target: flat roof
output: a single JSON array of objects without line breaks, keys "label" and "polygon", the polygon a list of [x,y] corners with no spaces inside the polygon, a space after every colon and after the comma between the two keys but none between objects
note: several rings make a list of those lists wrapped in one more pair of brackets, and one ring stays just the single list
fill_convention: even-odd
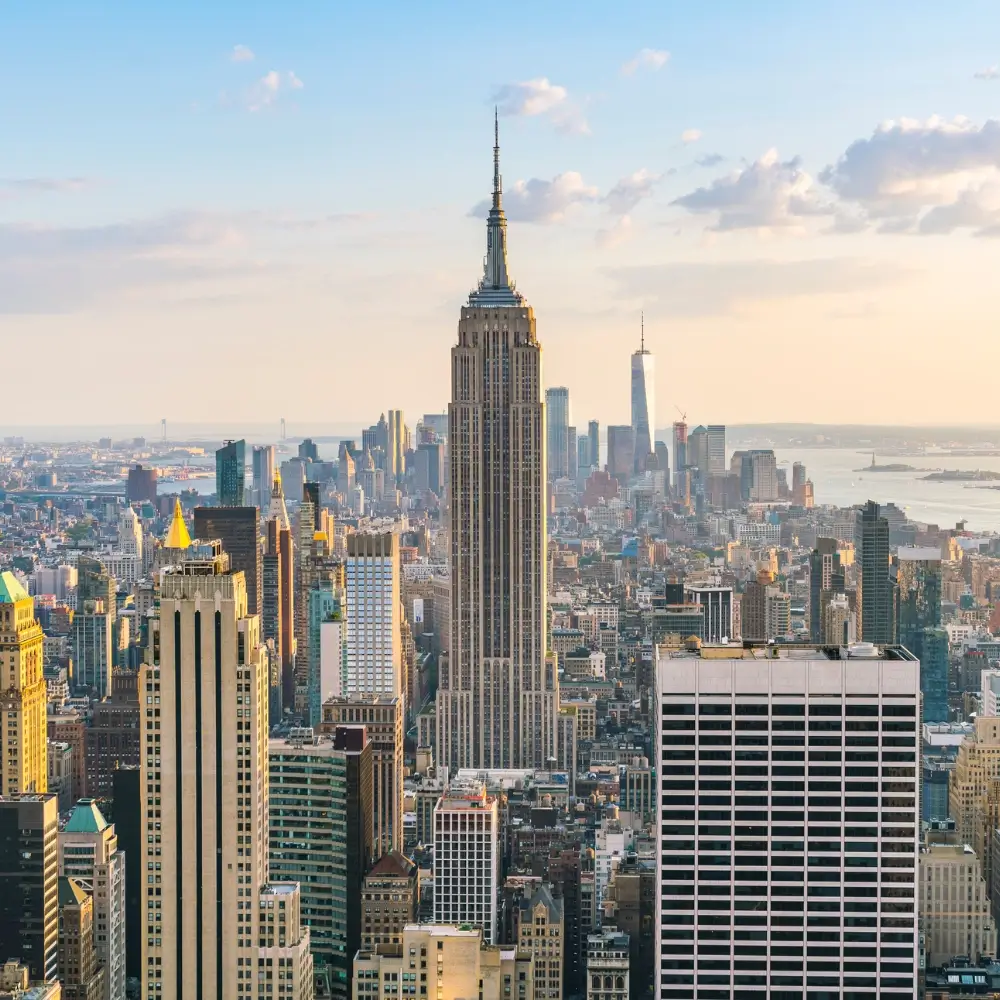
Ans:
[{"label": "flat roof", "polygon": [[658,650],[660,659],[745,660],[789,660],[820,661],[825,660],[914,661],[918,658],[902,645],[876,645],[868,643],[856,643],[849,646],[828,645],[805,642],[777,643],[741,642],[735,641],[728,643],[702,643],[686,645],[680,647],[661,645]]}]

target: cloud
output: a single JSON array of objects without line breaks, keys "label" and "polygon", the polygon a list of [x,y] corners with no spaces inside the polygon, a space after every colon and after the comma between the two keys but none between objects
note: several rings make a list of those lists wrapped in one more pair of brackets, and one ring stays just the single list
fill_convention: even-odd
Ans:
[{"label": "cloud", "polygon": [[[519,180],[511,187],[503,192],[504,208],[508,217],[514,221],[550,223],[562,220],[571,209],[577,205],[596,201],[598,196],[597,188],[586,184],[579,172],[569,171],[555,176],[551,181],[538,178]],[[482,201],[472,208],[468,215],[479,218],[485,216],[490,207],[490,201]]]},{"label": "cloud", "polygon": [[681,141],[685,145],[697,142],[702,138],[703,134],[700,130],[694,128],[683,130],[680,137]]},{"label": "cloud", "polygon": [[709,153],[695,159],[696,166],[703,168],[711,168],[724,162],[725,158],[723,155],[716,153]]},{"label": "cloud", "polygon": [[620,215],[609,227],[598,230],[596,234],[597,245],[603,249],[611,249],[630,239],[632,234],[632,221],[630,215]]},{"label": "cloud", "polygon": [[302,89],[304,85],[300,78],[292,71],[283,71],[271,70],[260,78],[247,94],[246,107],[252,112],[257,112],[273,105],[283,95],[289,92]]},{"label": "cloud", "polygon": [[581,111],[570,99],[566,88],[552,83],[544,76],[533,80],[506,84],[496,89],[493,94],[493,101],[497,107],[500,115],[519,117],[546,117],[559,132],[589,134],[589,126]]},{"label": "cloud", "polygon": [[1000,64],[995,64],[982,70],[978,71],[973,74],[973,78],[986,81],[1000,79]]},{"label": "cloud", "polygon": [[634,56],[623,64],[621,68],[621,74],[628,76],[632,75],[640,68],[658,71],[666,64],[670,57],[669,51],[644,48],[637,52]]},{"label": "cloud", "polygon": [[833,207],[822,198],[811,176],[802,169],[798,158],[781,162],[776,151],[772,150],[755,162],[675,200],[672,204],[682,207],[693,214],[715,216],[715,222],[710,228],[716,231],[747,229],[772,230],[802,226],[808,217],[833,213]]},{"label": "cloud", "polygon": [[[882,220],[878,231],[935,233],[960,228],[972,228],[993,218],[991,187],[1000,181],[1000,121],[991,119],[980,126],[964,118],[946,119],[933,117],[925,121],[905,119],[883,123],[869,137],[853,141],[836,164],[827,167],[819,176],[845,202],[850,203],[871,219]],[[938,208],[951,210],[934,212]]]},{"label": "cloud", "polygon": [[898,282],[908,273],[894,265],[878,264],[852,258],[818,258],[787,262],[768,260],[716,263],[697,263],[691,262],[611,268],[606,272],[614,283],[619,296],[656,304],[661,314],[680,317],[697,317],[728,314],[746,304],[792,298],[805,298],[866,292]]},{"label": "cloud", "polygon": [[68,193],[80,191],[93,186],[93,180],[83,177],[56,178],[48,177],[21,177],[19,178],[0,178],[0,199],[22,195],[53,193]]},{"label": "cloud", "polygon": [[240,44],[235,44],[230,55],[230,60],[237,63],[244,62],[249,62],[255,60],[255,53],[247,46]]},{"label": "cloud", "polygon": [[619,180],[614,186],[602,199],[611,212],[625,216],[642,200],[650,196],[656,183],[661,180],[662,175],[653,173],[645,168],[641,168],[630,175]]}]

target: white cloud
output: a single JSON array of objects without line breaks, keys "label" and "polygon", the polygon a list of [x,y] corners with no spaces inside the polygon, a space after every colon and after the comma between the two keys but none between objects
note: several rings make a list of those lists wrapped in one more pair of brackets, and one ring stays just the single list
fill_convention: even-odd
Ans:
[{"label": "white cloud", "polygon": [[709,153],[697,158],[695,161],[696,166],[703,168],[710,168],[720,164],[726,159],[723,155],[716,153]]},{"label": "white cloud", "polygon": [[656,183],[660,180],[662,175],[653,173],[645,168],[641,168],[630,175],[619,180],[611,190],[604,196],[603,201],[613,213],[625,216],[642,200],[650,196]]},{"label": "white cloud", "polygon": [[249,62],[254,60],[255,54],[247,45],[238,44],[234,46],[230,55],[231,62]]},{"label": "white cloud", "polygon": [[621,215],[609,227],[598,230],[596,234],[597,245],[603,249],[611,249],[629,240],[632,235],[632,221],[630,215]]},{"label": "white cloud", "polygon": [[[545,223],[559,222],[575,206],[596,201],[598,196],[597,188],[586,184],[579,172],[569,171],[555,176],[551,181],[538,178],[519,180],[503,194],[504,209],[508,217],[514,221]],[[483,201],[473,207],[469,214],[476,217],[482,217],[489,211],[490,201]]]},{"label": "white cloud", "polygon": [[821,179],[843,199],[871,218],[881,220],[880,231],[936,233],[991,224],[994,214],[992,192],[1000,181],[1000,121],[990,119],[980,126],[964,118],[946,119],[933,117],[925,121],[905,119],[883,123],[869,137],[853,142],[837,162],[822,172]]},{"label": "white cloud", "polygon": [[974,79],[989,81],[990,80],[1000,79],[1000,64],[994,64],[982,70],[978,71],[973,74]]},{"label": "white cloud", "polygon": [[300,78],[292,71],[283,71],[271,70],[260,78],[250,90],[247,96],[246,103],[248,110],[255,112],[273,105],[281,95],[289,91],[302,89],[304,85]]},{"label": "white cloud", "polygon": [[747,229],[771,230],[801,227],[808,217],[833,213],[833,207],[823,199],[811,176],[803,170],[798,159],[781,161],[773,148],[757,161],[677,199],[673,203],[694,214],[715,216],[715,222],[710,228],[716,231]]},{"label": "white cloud", "polygon": [[703,134],[700,130],[692,128],[684,130],[681,134],[681,142],[685,144],[689,144],[697,142],[702,138]]},{"label": "white cloud", "polygon": [[657,71],[663,67],[669,59],[670,55],[669,51],[644,48],[637,52],[634,56],[622,65],[621,70],[622,75],[632,75],[640,68]]},{"label": "white cloud", "polygon": [[21,177],[17,178],[0,178],[0,198],[34,194],[76,192],[93,186],[93,181],[83,177],[55,178],[51,177]]},{"label": "white cloud", "polygon": [[493,99],[501,115],[520,117],[546,117],[558,131],[581,134],[589,133],[589,126],[579,107],[571,101],[566,87],[551,83],[545,76],[531,80],[506,84],[494,90]]}]

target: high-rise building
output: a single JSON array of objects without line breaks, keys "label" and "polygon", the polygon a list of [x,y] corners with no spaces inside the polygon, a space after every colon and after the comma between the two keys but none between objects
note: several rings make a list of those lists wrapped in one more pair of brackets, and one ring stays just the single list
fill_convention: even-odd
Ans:
[{"label": "high-rise building", "polygon": [[245,502],[245,457],[246,443],[243,439],[236,441],[226,441],[223,446],[216,451],[216,490],[219,506],[242,507]]},{"label": "high-rise building", "polygon": [[143,467],[140,463],[134,467],[129,469],[126,486],[125,500],[128,505],[134,502],[146,502],[155,503],[157,497],[158,469]]},{"label": "high-rise building", "polygon": [[726,455],[726,425],[710,425],[707,428],[708,443],[707,462],[707,475],[723,475],[727,472]]},{"label": "high-rise building", "polygon": [[705,642],[718,643],[733,636],[733,588],[719,585],[697,584],[685,584],[684,591],[688,601],[705,607],[704,636]]},{"label": "high-rise building", "polygon": [[322,721],[322,706],[327,699],[341,695],[343,691],[346,653],[346,624],[343,619],[342,595],[330,580],[321,580],[308,593],[309,649],[308,697],[308,725],[318,727]]},{"label": "high-rise building", "polygon": [[134,804],[142,802],[140,768],[121,768],[113,772],[113,790],[112,803],[119,803],[119,808],[114,818],[119,847],[125,858],[125,928],[133,928],[130,934],[126,929],[125,946],[126,978],[140,980],[142,973],[142,957],[144,937],[142,933],[142,885],[146,880],[146,863],[143,856],[144,850],[146,818]]},{"label": "high-rise building", "polygon": [[31,981],[54,981],[58,973],[58,804],[56,794],[23,794],[0,797],[0,956],[16,958],[29,969]]},{"label": "high-rise building", "polygon": [[563,991],[564,941],[564,911],[563,900],[552,895],[552,887],[546,884],[540,884],[529,898],[523,898],[518,909],[516,938],[521,950],[532,955],[533,963],[533,1000],[560,1000],[565,995]]},{"label": "high-rise building", "polygon": [[819,537],[809,559],[810,610],[810,636],[813,642],[822,642],[826,633],[824,618],[826,605],[834,594],[843,594],[845,589],[845,578],[839,553],[839,541],[834,538]]},{"label": "high-rise building", "polygon": [[306,462],[319,462],[319,457],[318,448],[314,441],[310,438],[306,437],[298,444],[297,454],[300,459]]},{"label": "high-rise building", "polygon": [[395,850],[382,855],[364,879],[362,898],[362,930],[361,951],[398,948],[402,944],[404,927],[417,922],[417,905],[419,901],[419,870],[413,862]]},{"label": "high-rise building", "polygon": [[137,932],[144,937],[142,1000],[183,1000],[201,995],[230,1000],[255,995],[259,897],[268,877],[267,856],[268,775],[268,678],[261,664],[259,618],[250,615],[244,574],[228,572],[228,557],[217,541],[189,546],[183,561],[161,571],[158,616],[150,624],[150,640],[140,678],[140,705],[155,704],[143,718],[141,780],[145,797],[145,869],[156,874],[143,885],[143,921]]},{"label": "high-rise building", "polygon": [[546,656],[547,585],[544,410],[540,350],[533,311],[508,277],[498,138],[495,143],[493,196],[487,224],[487,249],[483,277],[461,312],[457,344],[452,350],[452,396],[449,408],[451,627],[450,652],[440,662],[436,720],[439,764],[450,767],[539,767],[555,753],[558,683],[554,662]]},{"label": "high-rise building", "polygon": [[315,994],[314,965],[311,949],[311,934],[303,919],[300,884],[293,882],[281,883],[273,882],[262,887],[259,900],[260,947],[257,958],[257,997],[281,1000],[312,1000]]},{"label": "high-rise building", "polygon": [[351,697],[336,697],[326,700],[322,707],[322,731],[333,734],[339,727],[363,725],[371,742],[372,760],[372,819],[374,854],[377,858],[392,851],[401,851],[403,843],[404,714],[402,698],[361,694]]},{"label": "high-rise building", "polygon": [[98,698],[110,697],[112,668],[114,663],[112,649],[112,620],[102,601],[88,600],[79,605],[72,623],[71,641],[74,667],[73,686],[76,691],[89,692]]},{"label": "high-rise building", "polygon": [[473,782],[467,785],[452,785],[439,800],[434,811],[434,922],[440,924],[470,924],[482,931],[484,941],[491,944],[498,943],[497,906],[500,854],[498,801],[488,794],[484,785]]},{"label": "high-rise building", "polygon": [[590,440],[587,435],[581,435],[577,437],[577,471],[579,476],[580,470],[590,469],[590,459],[591,455]]},{"label": "high-rise building", "polygon": [[386,469],[387,479],[394,485],[405,473],[406,435],[407,431],[402,410],[388,410],[387,437],[385,445],[386,455]]},{"label": "high-rise building", "polygon": [[[261,627],[263,640],[273,640],[281,669],[281,705],[293,706],[295,695],[295,675],[294,671],[295,653],[293,612],[294,604],[293,547],[286,516],[284,527],[278,517],[270,517],[266,524],[266,545],[262,560],[262,604]],[[275,484],[280,490],[280,481]]]},{"label": "high-rise building", "polygon": [[590,452],[588,463],[595,470],[600,468],[600,426],[599,422],[595,420],[588,421],[587,439],[589,443]]},{"label": "high-rise building", "polygon": [[43,633],[34,613],[34,602],[11,572],[0,572],[0,648],[4,655],[0,656],[0,714],[7,747],[0,772],[0,795],[11,796],[26,793],[44,793],[47,788],[48,769],[47,754],[46,682],[44,676]]},{"label": "high-rise building", "polygon": [[138,676],[136,672],[116,669],[111,674],[111,696],[93,706],[90,724],[84,732],[86,786],[93,798],[105,800],[114,798],[113,781],[115,771],[121,768],[138,768],[140,761],[139,727]]},{"label": "high-rise building", "polygon": [[887,519],[881,515],[879,504],[871,500],[856,512],[855,535],[855,557],[859,565],[857,581],[857,596],[859,637],[862,641],[879,644],[890,643],[895,637],[894,595],[895,585],[890,575],[889,540],[889,528]]},{"label": "high-rise building", "polygon": [[626,484],[632,475],[635,463],[635,445],[632,426],[628,425],[610,425],[607,429],[607,470],[610,475],[619,479],[622,483]]},{"label": "high-rise building", "polygon": [[117,584],[114,576],[109,573],[103,562],[96,558],[80,555],[77,564],[78,575],[77,582],[77,607],[82,608],[87,601],[103,601],[105,612],[111,615],[113,622],[117,617]]},{"label": "high-rise building", "polygon": [[329,736],[317,736],[309,729],[292,731],[288,739],[269,740],[270,794],[269,814],[270,876],[300,884],[302,921],[309,927],[317,977],[327,984],[334,997],[350,996],[349,968],[361,941],[362,911],[362,883],[374,857],[372,833],[372,753],[370,740],[355,729],[337,745],[336,732]]},{"label": "high-rise building", "polygon": [[549,480],[568,477],[569,473],[569,443],[568,432],[571,421],[571,411],[568,387],[554,387],[545,390],[547,470]]},{"label": "high-rise building", "polygon": [[656,685],[659,776],[658,839],[657,995],[664,998],[690,997],[695,990],[759,998],[816,989],[835,997],[917,998],[918,934],[914,893],[918,839],[917,749],[921,665],[902,647],[855,646],[832,659],[824,647],[770,645],[730,651],[720,647],[660,652]]},{"label": "high-rise building", "polygon": [[106,971],[98,962],[94,944],[95,938],[94,897],[78,879],[61,876],[58,881],[59,933],[59,975],[64,1000],[103,1000],[106,994]]},{"label": "high-rise building", "polygon": [[345,577],[346,663],[343,694],[348,697],[364,694],[374,694],[385,697],[403,697],[401,629],[402,608],[400,586],[399,538],[394,532],[379,533],[356,533],[349,536]]},{"label": "high-rise building", "polygon": [[578,476],[578,461],[577,430],[575,426],[570,426],[567,430],[567,445],[568,467],[568,474],[569,478],[575,481]]},{"label": "high-rise building", "polygon": [[688,439],[688,427],[686,422],[682,420],[673,423],[673,464],[675,475],[686,470],[689,464],[687,451]]},{"label": "high-rise building", "polygon": [[275,479],[276,465],[275,447],[271,445],[253,446],[252,453],[252,483],[250,504],[257,507],[263,512],[268,508],[271,489]]},{"label": "high-rise building", "polygon": [[[126,873],[124,852],[120,851],[114,825],[108,823],[93,799],[86,798],[78,802],[58,838],[59,875],[61,879],[68,877],[79,882],[93,895],[93,927],[94,947],[104,975],[103,1000],[126,1000]],[[121,807],[137,809],[139,803],[123,803]],[[132,933],[140,935],[140,927],[132,927]]]},{"label": "high-rise building", "polygon": [[707,474],[708,456],[708,431],[704,426],[700,425],[689,433],[687,452],[687,460],[689,468],[698,470],[703,480]]},{"label": "high-rise building", "polygon": [[640,348],[631,355],[631,425],[634,447],[634,471],[640,473],[644,471],[653,453],[653,444],[655,436],[655,367],[653,354],[644,347],[644,321],[642,325]]},{"label": "high-rise building", "polygon": [[949,668],[947,634],[942,638],[940,627],[942,622],[941,607],[942,581],[941,554],[938,548],[899,546],[896,558],[896,580],[898,587],[898,641],[912,651],[921,662],[923,691],[922,711],[924,723],[947,722],[950,718],[948,707],[948,672]]},{"label": "high-rise building", "polygon": [[231,505],[223,507],[196,507],[194,511],[194,529],[195,537],[202,540],[221,540],[224,551],[228,554],[231,573],[242,572],[244,576],[249,615],[260,615],[262,607],[262,553],[260,543],[260,511],[254,506]]}]

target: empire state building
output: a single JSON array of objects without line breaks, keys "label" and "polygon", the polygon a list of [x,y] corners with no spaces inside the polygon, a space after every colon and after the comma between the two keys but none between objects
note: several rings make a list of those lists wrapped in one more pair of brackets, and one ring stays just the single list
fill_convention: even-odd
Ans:
[{"label": "empire state building", "polygon": [[487,248],[482,279],[461,310],[457,343],[451,350],[452,395],[449,408],[451,627],[450,655],[442,657],[436,715],[438,762],[451,768],[546,768],[557,750],[558,681],[554,656],[546,657],[547,549],[545,426],[541,352],[533,309],[516,289],[508,271],[497,126],[495,125],[493,194],[487,222]]}]

